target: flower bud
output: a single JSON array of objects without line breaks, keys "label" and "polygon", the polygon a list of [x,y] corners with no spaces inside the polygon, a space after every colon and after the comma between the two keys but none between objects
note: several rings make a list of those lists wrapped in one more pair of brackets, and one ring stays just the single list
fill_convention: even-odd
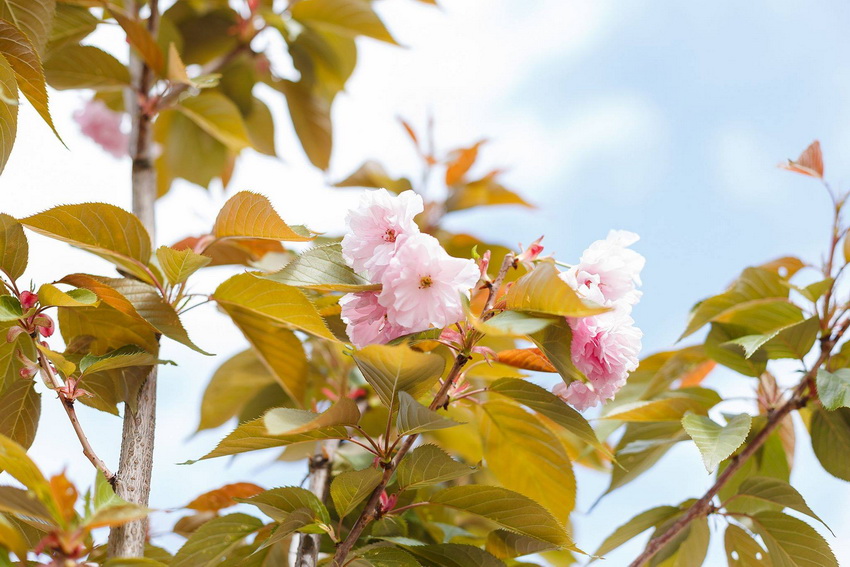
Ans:
[{"label": "flower bud", "polygon": [[491,251],[487,249],[478,261],[480,273],[480,279],[489,281],[487,273],[489,267],[491,256]]},{"label": "flower bud", "polygon": [[19,298],[23,310],[25,311],[35,306],[38,301],[38,295],[29,291],[22,291]]},{"label": "flower bud", "polygon": [[542,236],[533,242],[517,257],[517,261],[529,268],[532,261],[536,260],[544,248],[540,243],[544,237]]},{"label": "flower bud", "polygon": [[49,316],[41,314],[37,316],[34,321],[36,329],[38,333],[45,337],[50,337],[54,333],[55,327],[53,320]]}]

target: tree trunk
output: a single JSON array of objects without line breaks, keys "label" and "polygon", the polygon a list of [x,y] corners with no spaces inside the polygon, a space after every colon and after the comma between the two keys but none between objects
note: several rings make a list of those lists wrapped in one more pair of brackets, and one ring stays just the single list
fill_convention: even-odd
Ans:
[{"label": "tree trunk", "polygon": [[[332,439],[320,444],[316,454],[311,459],[309,463],[309,490],[323,502],[326,502],[329,490],[334,456],[340,445],[340,440]],[[296,533],[292,541],[289,558],[290,567],[316,567],[318,563],[318,556],[321,538],[319,534]]]},{"label": "tree trunk", "polygon": [[[148,506],[152,473],[155,430],[157,369],[155,365],[140,389],[137,410],[134,414],[125,403],[125,410],[119,466],[115,482],[115,489],[118,496],[130,502],[143,506]],[[140,219],[155,242],[155,225],[154,208],[157,195],[156,179],[152,153],[152,117],[142,109],[153,82],[153,73],[131,48],[130,57],[130,69],[133,87],[126,98],[126,106],[132,120],[132,128],[130,140],[130,154],[132,158],[132,210]],[[148,520],[144,519],[111,529],[108,545],[109,557],[139,557],[143,555],[148,531]],[[156,32],[158,13],[157,0],[149,0],[150,12],[148,27],[152,34]],[[140,3],[135,0],[127,0],[125,4],[128,14],[138,17]]]}]

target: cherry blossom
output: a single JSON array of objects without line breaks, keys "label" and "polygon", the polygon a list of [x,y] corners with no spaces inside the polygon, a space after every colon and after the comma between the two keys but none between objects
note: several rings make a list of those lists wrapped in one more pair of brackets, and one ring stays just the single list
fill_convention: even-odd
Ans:
[{"label": "cherry blossom", "polygon": [[398,238],[398,250],[387,266],[381,279],[383,288],[378,300],[387,310],[387,316],[390,321],[408,328],[426,328],[432,325],[441,328],[456,322],[464,316],[461,296],[469,296],[470,290],[479,280],[479,269],[473,260],[456,258],[449,255],[434,237],[424,234],[414,234]]},{"label": "cherry blossom", "polygon": [[362,292],[344,295],[340,302],[342,309],[341,317],[347,325],[346,331],[352,343],[359,348],[372,344],[384,344],[400,336],[426,328],[409,329],[390,321],[387,317],[387,309],[378,303],[378,292]]},{"label": "cherry blossom", "polygon": [[84,107],[76,111],[73,116],[80,127],[83,134],[98,144],[115,158],[120,158],[128,154],[129,142],[129,136],[121,128],[123,114],[111,110],[100,100],[92,99],[86,103]]},{"label": "cherry blossom", "polygon": [[419,229],[413,218],[424,210],[422,197],[412,191],[406,191],[396,196],[383,188],[363,193],[356,209],[352,209],[346,217],[348,231],[342,241],[342,251],[344,259],[355,270],[375,281],[379,280],[396,251],[399,239],[406,235],[419,234]]}]

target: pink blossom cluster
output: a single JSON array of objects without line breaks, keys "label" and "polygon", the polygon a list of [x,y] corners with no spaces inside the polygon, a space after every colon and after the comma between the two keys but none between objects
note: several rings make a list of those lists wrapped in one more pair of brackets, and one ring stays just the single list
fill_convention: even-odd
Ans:
[{"label": "pink blossom cluster", "polygon": [[468,297],[479,278],[479,270],[474,261],[451,257],[434,237],[420,232],[413,218],[424,210],[422,197],[410,190],[396,195],[384,189],[365,192],[356,207],[346,217],[347,232],[342,241],[342,254],[348,265],[373,283],[381,284],[381,290],[347,294],[340,300],[343,321],[347,324],[347,334],[355,346],[386,343],[397,337],[434,327],[442,328],[459,320],[464,316],[462,296]]},{"label": "pink blossom cluster", "polygon": [[123,114],[110,109],[100,100],[92,99],[87,102],[84,107],[74,112],[73,117],[80,127],[82,133],[100,146],[115,158],[120,158],[128,154],[129,148],[129,138],[126,132],[122,131],[121,126]]},{"label": "pink blossom cluster", "polygon": [[611,231],[605,240],[596,241],[583,253],[578,264],[561,274],[561,278],[573,288],[581,297],[610,308],[610,311],[591,317],[567,319],[572,330],[571,357],[573,364],[587,378],[587,382],[577,380],[567,384],[560,383],[552,391],[577,409],[582,411],[611,399],[625,384],[629,373],[637,368],[642,335],[631,316],[632,307],[640,300],[641,292],[636,289],[640,284],[640,273],[645,263],[644,257],[628,247],[639,240],[638,235],[627,231]]}]

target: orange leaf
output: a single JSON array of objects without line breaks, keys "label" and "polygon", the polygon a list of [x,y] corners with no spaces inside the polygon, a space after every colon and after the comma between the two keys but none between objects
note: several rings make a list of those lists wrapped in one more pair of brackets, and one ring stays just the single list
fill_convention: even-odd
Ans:
[{"label": "orange leaf", "polygon": [[506,365],[527,370],[556,373],[557,369],[553,366],[541,351],[537,348],[530,348],[526,349],[515,349],[503,351],[497,354],[497,361]]},{"label": "orange leaf", "polygon": [[406,121],[402,117],[398,117],[399,122],[400,122],[406,131],[409,136],[417,147],[419,147],[419,143],[418,138],[412,126]]},{"label": "orange leaf", "polygon": [[482,140],[468,148],[456,150],[452,153],[452,160],[448,165],[445,177],[446,185],[451,186],[457,184],[469,170],[477,159],[479,147],[486,141]]},{"label": "orange leaf", "polygon": [[[285,253],[284,249],[280,242],[271,240],[259,239],[242,239],[238,240],[218,240],[204,250],[203,255],[213,258],[209,266],[230,265],[243,265],[250,266],[264,257],[267,253]],[[189,249],[194,250],[195,246],[199,240],[199,237],[188,237],[176,243],[171,247],[177,250]]]},{"label": "orange leaf", "polygon": [[210,511],[214,512],[238,504],[233,498],[248,498],[264,491],[263,487],[250,483],[233,483],[203,494],[199,496],[185,507],[199,511]]},{"label": "orange leaf", "polygon": [[682,388],[698,386],[703,380],[716,366],[716,362],[712,360],[707,360],[695,366],[695,367],[683,375],[681,379],[680,386]]},{"label": "orange leaf", "polygon": [[780,165],[783,169],[818,178],[823,178],[824,172],[824,167],[822,154],[819,141],[815,140],[803,152],[795,161],[789,160],[787,164]]},{"label": "orange leaf", "polygon": [[75,487],[68,479],[63,472],[50,478],[50,489],[62,517],[67,522],[72,521],[75,516],[74,506],[78,497],[78,493]]}]

